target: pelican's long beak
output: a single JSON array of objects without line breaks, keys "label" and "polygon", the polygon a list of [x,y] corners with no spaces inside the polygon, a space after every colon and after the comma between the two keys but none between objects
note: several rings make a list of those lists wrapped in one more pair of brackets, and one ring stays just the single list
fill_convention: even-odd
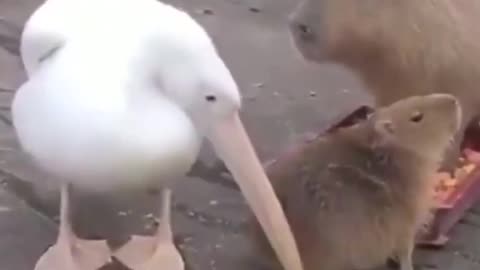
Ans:
[{"label": "pelican's long beak", "polygon": [[251,208],[266,234],[280,261],[286,270],[303,270],[298,250],[291,231],[286,219],[285,215],[252,145],[240,119],[238,113],[236,113],[224,119],[213,128],[208,136],[214,147],[217,153],[223,160],[235,179]]}]

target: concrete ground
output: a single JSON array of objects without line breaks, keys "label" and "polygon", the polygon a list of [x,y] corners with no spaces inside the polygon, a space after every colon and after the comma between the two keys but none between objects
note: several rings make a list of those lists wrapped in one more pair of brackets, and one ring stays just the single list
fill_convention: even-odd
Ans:
[{"label": "concrete ground", "polygon": [[[242,117],[262,159],[267,160],[278,155],[305,132],[324,128],[336,118],[369,101],[358,82],[347,72],[336,66],[311,66],[303,62],[292,48],[285,27],[286,15],[296,3],[290,0],[169,0],[174,4],[188,11],[204,25],[215,41],[221,54],[237,80],[246,98]],[[55,240],[58,190],[55,181],[34,167],[18,149],[10,121],[9,107],[14,91],[25,78],[18,57],[19,30],[28,16],[41,1],[37,0],[0,0],[0,183],[0,270],[31,270],[38,256]],[[245,220],[248,209],[230,177],[209,149],[205,148],[199,161],[188,177],[179,181],[174,194],[174,228],[177,241],[187,261],[188,269],[257,269],[252,263],[245,231]],[[127,194],[87,194],[76,192],[74,198],[74,228],[82,237],[106,237],[114,247],[122,244],[130,234],[149,232],[155,221],[152,215],[158,208],[158,199],[154,192],[134,192]],[[480,266],[480,205],[472,211],[452,231],[453,238],[446,248],[439,250],[416,250],[416,269],[440,269],[477,270]],[[117,263],[103,269],[126,269]]]}]

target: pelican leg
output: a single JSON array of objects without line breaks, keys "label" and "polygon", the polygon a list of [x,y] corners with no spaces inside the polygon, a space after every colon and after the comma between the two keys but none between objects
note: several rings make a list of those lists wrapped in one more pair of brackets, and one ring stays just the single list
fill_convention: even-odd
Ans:
[{"label": "pelican leg", "polygon": [[160,220],[157,232],[152,236],[140,236],[138,235],[132,236],[131,240],[125,245],[116,251],[114,255],[117,259],[132,270],[155,270],[159,269],[178,270],[184,270],[184,262],[173,241],[173,235],[170,222],[171,196],[171,189],[163,188],[161,192],[162,207],[161,208]]},{"label": "pelican leg", "polygon": [[56,243],[52,246],[40,257],[35,266],[34,270],[97,270],[111,260],[110,251],[105,240],[86,240],[78,238],[74,233],[71,225],[70,216],[69,193],[69,184],[63,183],[61,189],[60,221],[58,237]]}]

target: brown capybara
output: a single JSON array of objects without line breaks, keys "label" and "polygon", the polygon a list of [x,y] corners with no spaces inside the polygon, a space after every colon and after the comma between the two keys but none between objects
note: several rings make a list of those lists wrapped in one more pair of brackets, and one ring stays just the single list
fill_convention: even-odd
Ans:
[{"label": "brown capybara", "polygon": [[[398,258],[402,270],[412,270],[412,254],[416,234],[430,217],[435,183],[433,177],[442,159],[444,151],[450,146],[461,122],[461,110],[457,99],[447,93],[405,98],[386,107],[377,109],[369,118],[349,127],[342,128],[317,138],[299,150],[294,157],[272,163],[267,170],[269,178],[286,214],[299,249],[305,270],[362,270],[380,266],[389,258]],[[251,220],[253,242],[264,260],[273,269],[281,269],[275,256],[254,216]]]},{"label": "brown capybara", "polygon": [[385,1],[381,0],[303,0],[291,14],[289,23],[291,35],[298,50],[307,60],[319,63],[330,62],[341,64],[355,73],[364,81],[366,88],[374,97],[377,106],[385,106],[403,98],[414,95],[424,95],[432,93],[448,93],[458,97],[463,111],[463,119],[460,130],[455,139],[455,146],[446,154],[443,165],[443,169],[452,170],[460,153],[460,144],[466,128],[480,115],[480,29],[478,25],[480,16],[480,1],[422,0]]}]

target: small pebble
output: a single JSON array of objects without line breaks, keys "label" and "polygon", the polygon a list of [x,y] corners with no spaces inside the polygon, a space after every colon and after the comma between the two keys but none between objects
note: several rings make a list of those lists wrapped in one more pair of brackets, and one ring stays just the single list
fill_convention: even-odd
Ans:
[{"label": "small pebble", "polygon": [[261,10],[259,8],[255,7],[249,7],[249,11],[255,13],[259,13]]},{"label": "small pebble", "polygon": [[205,9],[201,9],[200,8],[199,13],[206,15],[213,15],[214,13],[212,9],[208,8],[203,8]]},{"label": "small pebble", "polygon": [[129,214],[127,212],[123,211],[119,211],[118,214],[118,216],[126,216]]},{"label": "small pebble", "polygon": [[206,223],[207,222],[206,218],[202,216],[198,216],[198,221],[201,223]]},{"label": "small pebble", "polygon": [[258,83],[254,83],[253,86],[257,88],[262,88],[266,85],[264,83],[260,82]]},{"label": "small pebble", "polygon": [[218,205],[218,201],[214,200],[212,200],[208,203],[213,206],[214,205]]},{"label": "small pebble", "polygon": [[310,97],[314,97],[318,94],[314,91],[310,91],[309,93]]}]

